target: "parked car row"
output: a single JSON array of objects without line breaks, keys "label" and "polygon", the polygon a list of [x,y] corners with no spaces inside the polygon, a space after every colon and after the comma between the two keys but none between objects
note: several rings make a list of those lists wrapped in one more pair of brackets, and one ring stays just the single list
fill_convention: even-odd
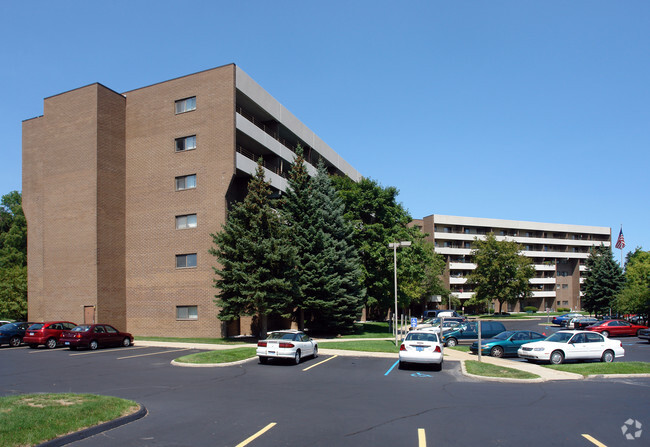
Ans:
[{"label": "parked car row", "polygon": [[65,346],[73,350],[82,347],[93,350],[100,347],[117,346],[130,346],[133,342],[133,336],[129,333],[120,331],[108,324],[88,324],[80,325],[67,321],[50,321],[39,323],[23,322],[11,323],[0,326],[0,344],[8,344],[12,347],[16,347],[23,343],[34,349],[43,344],[47,349],[52,349],[58,346]]}]

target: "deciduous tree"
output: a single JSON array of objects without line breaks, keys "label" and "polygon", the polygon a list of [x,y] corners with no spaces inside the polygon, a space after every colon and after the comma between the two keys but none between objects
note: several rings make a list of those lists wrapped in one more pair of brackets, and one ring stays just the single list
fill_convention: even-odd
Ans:
[{"label": "deciduous tree", "polygon": [[11,319],[25,319],[27,315],[27,223],[22,208],[22,197],[20,192],[14,191],[2,196],[0,210],[0,317]]},{"label": "deciduous tree", "polygon": [[503,303],[515,303],[521,299],[527,298],[531,295],[529,280],[536,274],[530,259],[520,254],[520,245],[513,241],[497,240],[493,233],[489,233],[485,239],[475,238],[472,253],[473,258],[476,268],[468,277],[468,282],[474,286],[474,302],[486,303],[495,298],[499,303],[499,312],[501,312]]}]

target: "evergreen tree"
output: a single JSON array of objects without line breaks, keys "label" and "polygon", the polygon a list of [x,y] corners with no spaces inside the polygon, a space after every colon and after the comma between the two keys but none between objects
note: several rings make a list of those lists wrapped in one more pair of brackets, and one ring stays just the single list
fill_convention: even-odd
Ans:
[{"label": "evergreen tree", "polygon": [[0,210],[0,317],[8,319],[25,319],[27,315],[27,225],[22,206],[22,197],[20,192],[14,191],[2,196]]},{"label": "evergreen tree", "polygon": [[[298,172],[292,178],[285,205],[288,215],[293,217],[291,223],[293,236],[302,239],[295,244],[300,247],[299,286],[302,293],[300,304],[310,315],[313,327],[343,333],[353,331],[354,323],[360,312],[364,294],[359,267],[359,259],[352,241],[352,227],[343,215],[344,209],[343,203],[333,187],[324,164],[320,161],[317,175],[309,180],[309,184],[305,184]],[[301,200],[301,204],[296,204],[294,200]]]},{"label": "evergreen tree", "polygon": [[531,296],[529,281],[536,273],[530,259],[520,254],[520,245],[513,241],[497,240],[493,233],[489,233],[484,240],[475,238],[472,252],[473,260],[477,267],[468,277],[468,283],[473,284],[475,294],[472,303],[486,303],[495,298],[499,303],[499,312],[501,312],[503,303],[515,303],[519,300]]},{"label": "evergreen tree", "polygon": [[611,247],[606,247],[602,245],[591,248],[590,254],[585,263],[587,270],[585,273],[583,286],[584,294],[582,301],[582,307],[586,310],[597,315],[605,313],[609,313],[609,308],[614,305],[614,300],[623,286],[624,279],[620,265],[614,261]]},{"label": "evergreen tree", "polygon": [[221,309],[218,317],[223,321],[231,321],[243,316],[258,316],[260,323],[260,336],[266,336],[268,315],[273,314],[285,317],[290,316],[292,303],[296,294],[295,285],[295,262],[296,250],[291,243],[287,229],[283,223],[278,212],[273,208],[269,196],[271,192],[269,183],[264,180],[264,170],[260,159],[255,175],[248,184],[248,193],[243,201],[234,205],[222,230],[216,234],[212,234],[214,246],[210,251],[217,259],[220,267],[214,268],[216,274],[215,287],[220,290],[215,302]]},{"label": "evergreen tree", "polygon": [[282,209],[284,221],[289,228],[293,245],[296,249],[296,298],[294,303],[296,320],[300,330],[304,330],[305,316],[305,296],[312,277],[305,269],[312,256],[314,243],[313,236],[313,204],[311,194],[311,181],[306,167],[302,149],[299,145],[296,150],[297,155],[289,170],[288,187],[283,198]]}]

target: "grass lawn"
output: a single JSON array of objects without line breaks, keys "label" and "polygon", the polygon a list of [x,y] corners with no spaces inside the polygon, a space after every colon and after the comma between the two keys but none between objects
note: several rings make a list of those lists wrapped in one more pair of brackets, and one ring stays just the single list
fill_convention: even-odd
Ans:
[{"label": "grass lawn", "polygon": [[492,377],[522,379],[535,379],[541,377],[539,376],[528,372],[510,368],[497,366],[492,364],[471,360],[465,361],[465,367],[468,373],[475,375],[490,377]]},{"label": "grass lawn", "polygon": [[463,352],[470,352],[470,346],[466,345],[457,345],[453,347],[447,347],[444,349],[452,349]]},{"label": "grass lawn", "polygon": [[557,365],[544,365],[545,367],[558,370],[580,374],[584,376],[606,374],[650,374],[650,362],[615,362],[609,363],[595,362],[593,363],[580,363]]},{"label": "grass lawn", "polygon": [[172,342],[195,343],[218,344],[228,344],[230,345],[243,344],[247,343],[245,341],[235,340],[224,338],[190,338],[168,337],[158,337],[136,336],[135,339],[144,341],[157,341]]},{"label": "grass lawn", "polygon": [[184,356],[175,359],[175,362],[195,364],[208,364],[227,363],[252,358],[256,356],[256,348],[252,347],[244,347],[242,348],[237,348],[197,353]]},{"label": "grass lawn", "polygon": [[114,397],[85,394],[31,394],[4,397],[0,397],[0,444],[4,447],[21,446],[32,446],[54,438],[121,417],[135,412],[140,407],[135,402]]},{"label": "grass lawn", "polygon": [[399,348],[395,346],[394,341],[388,340],[358,340],[360,341],[322,342],[319,343],[319,349],[334,349],[358,351],[371,352],[379,352],[398,353]]},{"label": "grass lawn", "polygon": [[388,322],[367,322],[365,323],[355,323],[355,330],[354,334],[344,335],[339,338],[375,338],[394,337],[393,333],[389,331],[389,327]]}]

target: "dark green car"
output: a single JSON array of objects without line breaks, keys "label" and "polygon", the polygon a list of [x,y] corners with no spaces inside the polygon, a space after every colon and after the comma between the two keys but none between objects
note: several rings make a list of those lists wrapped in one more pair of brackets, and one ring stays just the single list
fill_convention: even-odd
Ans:
[{"label": "dark green car", "polygon": [[[473,340],[478,339],[478,322],[474,321],[469,322],[464,322],[455,327],[451,330],[445,330],[443,333],[443,340],[446,346],[456,346],[460,340]],[[491,338],[506,330],[503,324],[499,322],[487,321],[483,321],[481,324],[481,338],[486,339]]]},{"label": "dark green car", "polygon": [[[504,331],[492,338],[481,341],[481,354],[496,357],[503,357],[507,355],[517,355],[517,351],[521,345],[531,342],[544,340],[546,336],[534,331]],[[475,354],[478,352],[478,340],[470,346],[470,351]]]}]

